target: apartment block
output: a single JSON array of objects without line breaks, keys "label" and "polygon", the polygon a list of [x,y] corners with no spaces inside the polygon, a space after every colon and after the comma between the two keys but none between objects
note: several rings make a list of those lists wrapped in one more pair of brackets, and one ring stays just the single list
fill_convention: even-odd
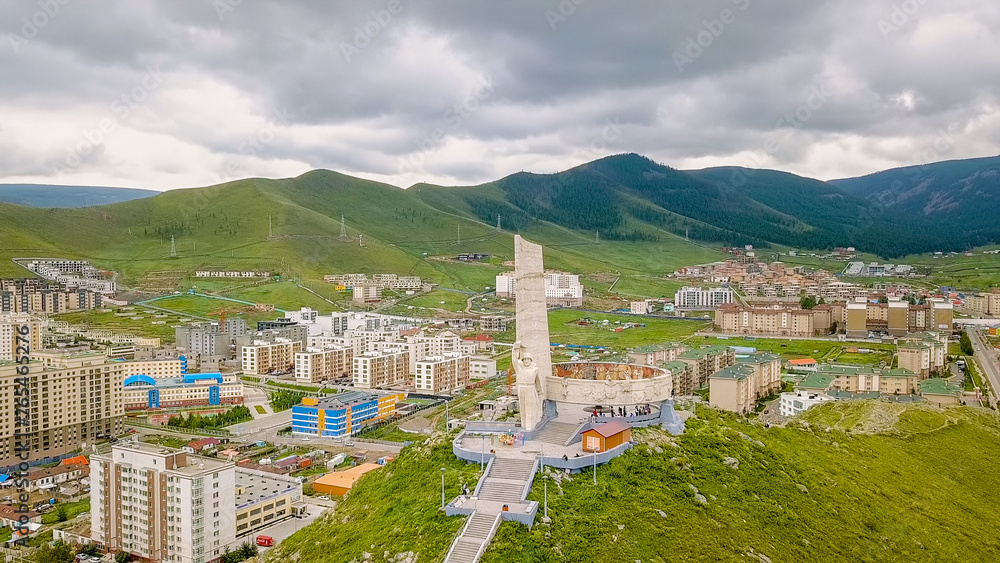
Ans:
[{"label": "apartment block", "polygon": [[374,284],[366,284],[362,285],[355,285],[352,289],[352,301],[359,304],[371,303],[380,301],[382,297],[382,287]]},{"label": "apartment block", "polygon": [[701,309],[714,308],[724,304],[733,303],[733,289],[726,287],[719,287],[704,289],[697,287],[682,287],[675,292],[674,303],[676,307],[684,309]]},{"label": "apartment block", "polygon": [[470,360],[470,379],[486,379],[494,377],[497,371],[497,363],[495,359],[482,357],[472,357]]},{"label": "apartment block", "polygon": [[379,352],[370,352],[353,356],[352,361],[352,377],[354,386],[363,389],[369,389],[406,383],[409,373],[410,355],[408,351],[391,349]]},{"label": "apartment block", "polygon": [[[24,340],[19,341],[18,337],[26,339],[29,346],[29,351],[33,352],[42,349],[42,337],[41,322],[33,316],[25,314],[0,314],[0,360],[14,360],[24,356],[24,351],[17,348],[25,345]],[[26,325],[29,331],[27,335],[19,334]]]},{"label": "apartment block", "polygon": [[511,318],[498,315],[488,315],[479,318],[480,329],[487,332],[493,332],[506,331],[509,325],[514,320]]},{"label": "apartment block", "polygon": [[989,293],[967,295],[965,299],[965,307],[974,312],[996,316],[1000,316],[1000,288],[992,288]]},{"label": "apartment block", "polygon": [[802,336],[809,337],[829,333],[834,325],[834,305],[818,305],[812,309],[803,309],[797,305],[777,304],[766,306],[744,306],[730,303],[716,308],[715,327],[725,334],[763,336]]},{"label": "apartment block", "polygon": [[953,322],[953,306],[951,302],[936,298],[928,299],[926,303],[918,305],[912,305],[904,301],[892,299],[887,302],[873,302],[863,298],[846,303],[846,334],[854,338],[865,338],[870,333],[885,334],[900,336],[911,333],[933,330],[951,331]]},{"label": "apartment block", "polygon": [[266,374],[276,372],[289,372],[294,370],[295,360],[295,354],[303,349],[301,342],[296,340],[292,341],[281,339],[275,342],[255,341],[253,345],[243,346],[241,352],[241,362],[244,373],[252,375]]},{"label": "apartment block", "polygon": [[932,374],[943,373],[946,366],[948,342],[947,333],[927,331],[908,335],[897,341],[897,348],[898,366],[911,371],[919,375],[923,378],[927,378]]},{"label": "apartment block", "polygon": [[709,376],[709,400],[712,405],[725,410],[740,413],[752,412],[758,399],[767,396],[781,389],[781,360],[779,355],[764,353],[756,353],[739,359],[736,364],[727,367]]},{"label": "apartment block", "polygon": [[145,375],[154,379],[173,378],[180,378],[186,370],[186,360],[174,359],[166,360],[151,360],[129,361],[124,362],[124,375],[126,378],[137,375]]},{"label": "apartment block", "polygon": [[[32,353],[28,375],[18,374],[17,370],[24,365],[7,360],[0,361],[0,467],[18,463],[16,444],[27,446],[30,461],[63,454],[80,448],[82,443],[91,443],[100,437],[120,434],[123,430],[124,405],[122,396],[123,370],[121,362],[109,362],[103,354],[95,352],[65,354],[58,352],[37,351]],[[27,408],[20,404],[21,389],[29,389]],[[15,430],[25,435],[15,438]]]},{"label": "apartment block", "polygon": [[302,403],[292,408],[292,434],[325,437],[336,437],[350,435],[357,431],[364,422],[388,418],[395,413],[397,403],[403,400],[404,395],[400,393],[381,396],[359,391],[354,391],[318,399],[310,397],[303,398]]},{"label": "apartment block", "polygon": [[661,363],[675,361],[680,353],[688,349],[682,345],[674,343],[662,343],[658,344],[637,347],[628,353],[628,356],[631,361],[638,364],[654,366],[659,366]]},{"label": "apartment block", "polygon": [[677,355],[676,359],[690,366],[691,370],[691,375],[689,383],[686,388],[680,386],[675,382],[675,394],[682,395],[689,395],[708,384],[709,376],[736,363],[735,352],[726,346],[705,346],[707,347],[690,349]]},{"label": "apartment block", "polygon": [[[559,272],[546,272],[544,285],[547,305],[581,306],[583,302],[584,291],[582,285],[579,281],[579,275]],[[516,297],[516,275],[513,272],[496,276],[496,293],[498,297]]]},{"label": "apartment block", "polygon": [[236,549],[236,490],[235,465],[231,462],[201,457],[144,443],[127,443],[113,446],[109,454],[97,454],[91,457],[91,538],[114,552],[127,552],[137,559],[158,562],[206,563],[218,559],[227,549]]},{"label": "apartment block", "polygon": [[304,383],[313,383],[328,380],[333,380],[351,376],[353,366],[352,361],[354,353],[353,349],[348,347],[336,347],[334,348],[308,348],[302,352],[296,352],[294,360],[294,370],[296,381]]},{"label": "apartment block", "polygon": [[880,368],[871,366],[837,365],[824,364],[819,366],[818,371],[799,383],[799,389],[818,392],[831,392],[836,391],[854,393],[910,394],[919,392],[919,384],[923,377],[906,368]]},{"label": "apartment block", "polygon": [[434,356],[426,358],[417,362],[414,383],[417,391],[438,395],[447,393],[451,394],[460,389],[464,389],[470,379],[470,356],[456,354],[450,354],[442,356]]}]

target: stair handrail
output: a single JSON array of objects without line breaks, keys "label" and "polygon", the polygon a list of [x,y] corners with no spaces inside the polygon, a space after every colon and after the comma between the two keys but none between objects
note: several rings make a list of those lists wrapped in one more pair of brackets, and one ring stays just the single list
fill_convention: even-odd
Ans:
[{"label": "stair handrail", "polygon": [[496,515],[487,537],[482,542],[473,560],[473,563],[478,562],[480,558],[485,551],[495,534],[499,526],[502,519],[502,512]]},{"label": "stair handrail", "polygon": [[453,541],[453,542],[444,560],[445,563],[449,561],[458,542],[460,538],[462,538],[466,531],[472,521],[473,516],[478,512],[474,511],[473,513],[469,515],[467,521]]}]

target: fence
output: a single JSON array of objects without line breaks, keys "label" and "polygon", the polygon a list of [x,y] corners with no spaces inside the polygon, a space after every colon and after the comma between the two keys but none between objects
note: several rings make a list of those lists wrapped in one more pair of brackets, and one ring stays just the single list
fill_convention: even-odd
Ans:
[{"label": "fence", "polygon": [[149,423],[133,421],[126,421],[126,426],[133,426],[161,431],[181,433],[195,435],[215,436],[224,437],[229,437],[233,434],[225,430],[210,428],[186,428],[174,426],[147,424]]}]

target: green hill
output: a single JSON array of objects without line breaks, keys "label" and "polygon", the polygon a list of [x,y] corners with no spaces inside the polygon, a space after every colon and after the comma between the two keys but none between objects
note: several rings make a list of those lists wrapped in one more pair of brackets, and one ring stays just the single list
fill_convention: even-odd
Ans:
[{"label": "green hill", "polygon": [[[265,268],[299,279],[318,280],[327,272],[391,272],[416,275],[453,287],[481,289],[492,284],[502,260],[512,258],[512,232],[478,220],[470,208],[452,208],[448,192],[462,189],[431,188],[407,190],[319,169],[296,178],[281,180],[249,179],[204,188],[173,190],[154,197],[103,206],[74,209],[46,209],[0,204],[0,276],[25,275],[25,271],[9,261],[13,257],[64,256],[88,259],[99,266],[121,272],[126,284],[140,283],[147,273],[168,270],[189,274],[199,268],[238,269]],[[638,245],[607,240],[595,245],[592,236],[542,220],[533,220],[519,232],[546,245],[547,265],[579,272],[612,271],[665,274],[682,265],[718,259],[719,252],[671,236],[652,244]],[[488,253],[499,259],[490,264],[465,264],[436,258],[464,252]],[[339,239],[341,215],[345,219],[350,241]],[[170,238],[175,237],[178,258],[170,258]]]},{"label": "green hill", "polygon": [[[655,429],[635,432],[640,445],[598,470],[596,487],[589,472],[550,478],[548,494],[550,525],[539,522],[532,529],[504,522],[482,560],[487,563],[546,561],[658,562],[711,561],[991,561],[1000,550],[995,498],[1000,481],[993,454],[1000,446],[1000,421],[995,413],[962,407],[940,408],[924,404],[902,405],[871,400],[829,404],[807,412],[802,421],[769,430],[729,414],[701,407],[683,435],[675,438]],[[338,507],[267,554],[265,562],[297,560],[313,563],[359,561],[367,551],[372,562],[392,561],[397,553],[416,552],[419,561],[440,562],[464,519],[444,517],[440,511],[440,468],[444,466],[449,498],[459,494],[460,482],[474,479],[479,466],[456,463],[446,443],[439,438],[422,446],[406,448],[386,469],[367,475]],[[528,498],[542,502],[541,480],[537,478]],[[735,470],[722,462],[730,457],[740,462]]]},{"label": "green hill", "polygon": [[[602,159],[556,174],[518,173],[484,185],[464,187],[417,185],[406,190],[321,169],[285,180],[249,179],[203,188],[174,190],[151,197],[107,205],[68,209],[38,208],[0,203],[0,276],[25,275],[11,257],[58,256],[87,258],[99,266],[122,272],[125,285],[140,285],[152,271],[181,277],[183,287],[193,282],[182,277],[200,268],[233,269],[266,268],[297,280],[318,280],[329,272],[391,272],[416,275],[455,288],[480,289],[491,284],[503,260],[512,258],[512,234],[517,232],[545,245],[547,266],[586,274],[595,272],[661,276],[681,266],[719,259],[718,245],[781,245],[819,249],[851,244],[887,257],[931,250],[965,249],[968,245],[1000,240],[995,224],[982,222],[990,211],[992,171],[984,168],[971,185],[986,204],[978,206],[971,199],[941,207],[931,218],[918,216],[897,197],[894,205],[865,199],[853,181],[826,183],[776,171],[733,168],[679,171],[631,153]],[[951,187],[975,162],[933,164],[958,171],[937,176]],[[489,264],[463,264],[446,258],[465,252],[487,253],[494,258]],[[350,241],[340,240],[340,217],[344,217]],[[170,237],[175,237],[178,257],[170,259]]]}]

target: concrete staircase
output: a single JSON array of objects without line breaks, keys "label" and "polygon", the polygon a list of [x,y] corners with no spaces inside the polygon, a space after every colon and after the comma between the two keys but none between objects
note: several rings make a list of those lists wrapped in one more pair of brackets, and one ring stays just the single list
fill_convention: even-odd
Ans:
[{"label": "concrete staircase", "polygon": [[495,528],[498,524],[499,514],[488,515],[484,513],[476,512],[469,519],[465,528],[462,533],[456,540],[446,558],[445,563],[476,563],[481,553],[492,538],[495,532]]},{"label": "concrete staircase", "polygon": [[476,563],[495,533],[503,512],[503,505],[521,505],[524,501],[525,490],[534,477],[536,466],[536,459],[494,458],[487,473],[482,478],[476,489],[476,508],[470,517],[465,528],[452,545],[445,563]]},{"label": "concrete staircase", "polygon": [[540,431],[535,435],[534,440],[550,444],[563,445],[571,438],[576,430],[580,425],[553,421],[547,421]]}]

